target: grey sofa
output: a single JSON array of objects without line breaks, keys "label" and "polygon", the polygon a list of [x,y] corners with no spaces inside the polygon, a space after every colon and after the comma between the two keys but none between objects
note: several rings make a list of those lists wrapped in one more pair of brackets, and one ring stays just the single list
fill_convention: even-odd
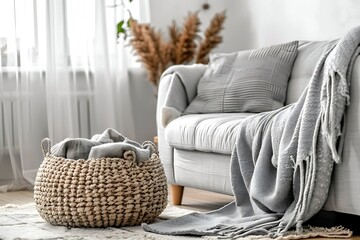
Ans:
[{"label": "grey sofa", "polygon": [[[197,94],[197,83],[206,69],[206,65],[190,65],[188,66],[173,66],[164,73],[160,82],[157,107],[157,125],[160,156],[172,191],[173,191],[173,204],[181,204],[182,193],[184,186],[232,195],[229,167],[231,151],[235,143],[239,123],[254,113],[227,113],[195,114],[183,115],[182,113]],[[347,111],[347,123],[343,156],[343,163],[335,166],[330,192],[324,208],[326,210],[360,215],[360,98],[360,61],[357,57],[353,70],[351,82],[351,103]],[[286,105],[297,101],[310,79],[318,60],[323,53],[329,42],[324,41],[320,42],[301,42],[298,48],[298,54],[294,63],[288,84],[286,101]],[[176,74],[178,69],[182,71],[182,75]]]}]

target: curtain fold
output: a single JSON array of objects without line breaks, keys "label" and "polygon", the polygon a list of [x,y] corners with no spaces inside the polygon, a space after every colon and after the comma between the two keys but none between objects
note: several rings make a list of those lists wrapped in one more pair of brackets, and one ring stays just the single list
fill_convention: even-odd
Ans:
[{"label": "curtain fold", "polygon": [[37,170],[43,159],[40,147],[41,140],[49,136],[54,143],[69,137],[89,137],[110,127],[114,128],[130,138],[134,138],[134,129],[129,90],[128,75],[128,64],[130,60],[123,39],[116,40],[116,23],[126,14],[115,0],[10,0],[0,2],[0,14],[7,24],[0,24],[0,44],[1,48],[0,71],[0,192],[33,187]]}]

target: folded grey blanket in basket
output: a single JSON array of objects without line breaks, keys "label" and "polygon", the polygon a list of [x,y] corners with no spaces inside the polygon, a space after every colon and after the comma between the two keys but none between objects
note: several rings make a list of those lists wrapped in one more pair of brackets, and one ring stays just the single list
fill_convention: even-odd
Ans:
[{"label": "folded grey blanket in basket", "polygon": [[128,139],[113,129],[110,128],[105,130],[102,134],[97,134],[93,136],[90,140],[85,138],[67,138],[60,142],[54,145],[51,149],[51,153],[56,156],[65,158],[70,159],[92,159],[105,157],[118,158],[124,158],[124,154],[129,151],[133,151],[136,156],[136,160],[138,163],[146,160],[150,158],[153,152],[155,151],[151,144],[146,144],[146,143],[142,145],[134,141]]}]

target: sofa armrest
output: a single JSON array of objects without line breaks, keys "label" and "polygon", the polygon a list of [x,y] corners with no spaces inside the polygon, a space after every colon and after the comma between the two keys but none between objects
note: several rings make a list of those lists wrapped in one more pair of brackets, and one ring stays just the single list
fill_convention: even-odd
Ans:
[{"label": "sofa armrest", "polygon": [[189,104],[195,97],[197,93],[197,86],[200,79],[204,73],[207,65],[199,64],[194,64],[192,65],[176,65],[171,67],[164,72],[161,78],[158,95],[158,111],[161,115],[160,117],[163,127],[166,127],[168,123],[169,123],[176,118],[179,117]]},{"label": "sofa armrest", "polygon": [[182,66],[178,65],[171,67],[163,73],[160,82],[157,99],[157,112],[156,116],[158,140],[158,145],[160,157],[167,177],[168,183],[172,184],[176,184],[174,169],[174,150],[167,142],[165,138],[165,128],[168,123],[181,115],[188,105],[197,94],[197,85],[199,80],[205,71],[207,65],[201,65],[197,64],[197,65]]}]

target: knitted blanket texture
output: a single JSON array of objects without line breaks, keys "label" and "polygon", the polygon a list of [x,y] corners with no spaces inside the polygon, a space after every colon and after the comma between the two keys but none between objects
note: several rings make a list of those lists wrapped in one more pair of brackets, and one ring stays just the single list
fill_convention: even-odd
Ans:
[{"label": "knitted blanket texture", "polygon": [[194,213],[178,218],[154,224],[144,224],[143,228],[147,231],[161,234],[180,235],[217,236],[224,239],[243,237],[251,235],[261,235],[269,237],[275,237],[284,236],[291,229],[303,233],[303,222],[308,220],[321,209],[326,200],[331,180],[331,176],[334,162],[341,163],[342,140],[345,121],[345,108],[350,102],[349,88],[353,63],[359,54],[360,32],[360,26],[351,30],[341,39],[329,48],[318,62],[309,84],[297,102],[274,111],[262,113],[249,117],[242,122],[236,145],[232,153],[230,167],[232,186],[235,200],[222,208],[208,213]]}]

